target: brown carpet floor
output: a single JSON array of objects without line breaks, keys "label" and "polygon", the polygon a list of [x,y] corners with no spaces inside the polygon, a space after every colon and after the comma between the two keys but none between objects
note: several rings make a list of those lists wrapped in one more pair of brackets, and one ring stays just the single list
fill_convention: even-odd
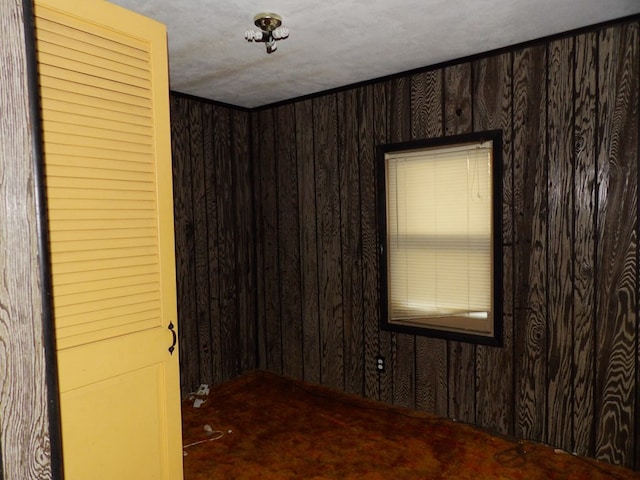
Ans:
[{"label": "brown carpet floor", "polygon": [[183,402],[184,480],[303,479],[364,479],[368,480],[407,479],[545,479],[640,479],[640,473],[581,458],[532,442],[518,442],[488,434],[473,427],[434,417],[430,415],[393,407],[259,371],[255,371],[212,389],[204,404],[194,409],[193,399]]}]

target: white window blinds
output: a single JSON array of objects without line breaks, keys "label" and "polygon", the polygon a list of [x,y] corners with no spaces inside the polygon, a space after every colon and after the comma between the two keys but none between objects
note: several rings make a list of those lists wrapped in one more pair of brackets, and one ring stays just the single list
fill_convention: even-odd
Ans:
[{"label": "white window blinds", "polygon": [[437,328],[439,318],[446,319],[447,328],[484,331],[489,324],[492,306],[492,142],[487,142],[393,153],[385,155],[387,204],[387,266],[390,321],[411,324],[422,324],[424,319]]}]

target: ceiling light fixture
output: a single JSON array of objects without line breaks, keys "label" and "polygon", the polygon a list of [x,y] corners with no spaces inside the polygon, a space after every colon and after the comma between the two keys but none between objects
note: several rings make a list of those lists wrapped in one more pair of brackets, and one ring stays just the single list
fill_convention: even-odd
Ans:
[{"label": "ceiling light fixture", "polygon": [[245,33],[245,39],[248,41],[264,42],[266,45],[266,50],[269,55],[277,49],[276,40],[286,39],[289,35],[289,30],[285,27],[281,27],[282,19],[279,15],[272,13],[259,13],[254,18],[254,24],[261,29],[261,31],[249,30]]}]

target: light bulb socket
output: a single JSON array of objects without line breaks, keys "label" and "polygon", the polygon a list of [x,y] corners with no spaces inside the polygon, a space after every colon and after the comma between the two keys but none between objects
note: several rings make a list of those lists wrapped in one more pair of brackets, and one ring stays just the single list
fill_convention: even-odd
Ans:
[{"label": "light bulb socket", "polygon": [[282,19],[279,15],[272,13],[258,13],[254,18],[254,23],[257,27],[266,32],[271,32],[277,28],[282,24]]}]

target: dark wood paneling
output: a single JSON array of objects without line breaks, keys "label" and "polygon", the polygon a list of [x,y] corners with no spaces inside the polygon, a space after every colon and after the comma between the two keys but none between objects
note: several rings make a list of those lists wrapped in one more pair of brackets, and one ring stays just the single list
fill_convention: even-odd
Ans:
[{"label": "dark wood paneling", "polygon": [[290,104],[275,109],[274,114],[276,146],[275,153],[277,160],[277,194],[278,218],[289,221],[278,221],[278,243],[279,277],[283,360],[283,373],[294,378],[303,378],[303,350],[301,312],[302,293],[300,279],[300,253],[297,164],[295,152],[296,147],[295,128],[295,108]]},{"label": "dark wood paneling", "polygon": [[575,56],[576,67],[574,81],[576,89],[574,100],[574,134],[573,145],[575,157],[574,186],[574,215],[575,219],[573,267],[574,275],[574,293],[573,360],[575,368],[573,379],[573,401],[574,405],[573,420],[574,451],[579,454],[593,456],[594,450],[593,429],[594,411],[593,398],[595,353],[594,336],[595,305],[594,300],[595,276],[595,205],[596,165],[595,161],[596,101],[596,68],[597,36],[594,32],[576,37]]},{"label": "dark wood paneling", "polygon": [[[202,110],[207,217],[210,291],[228,292],[229,281],[238,291],[249,290],[233,307],[237,320],[224,320],[216,334],[216,308],[225,308],[222,297],[210,296],[213,375],[224,365],[225,377],[254,365],[373,398],[475,423],[494,431],[543,442],[619,464],[638,467],[640,388],[637,306],[638,156],[638,19],[633,19],[601,30],[572,35],[464,63],[398,77],[250,113],[234,111],[221,120]],[[503,130],[503,347],[489,347],[392,333],[379,329],[376,213],[375,146],[383,143],[499,128]],[[192,180],[191,142],[187,100],[172,99],[174,150],[179,307],[186,331],[181,330],[183,386],[202,381],[196,315],[196,250],[193,207],[203,187]],[[220,121],[230,123],[228,159],[210,151],[207,129],[216,132]],[[374,363],[378,353],[386,358],[386,372],[378,373]],[[231,264],[220,265],[222,255],[232,257]],[[223,334],[242,338],[222,340]]]},{"label": "dark wood paneling", "polygon": [[502,165],[495,165],[494,168],[501,168],[503,173],[503,219],[502,246],[504,267],[502,272],[503,286],[503,324],[502,328],[503,348],[490,347],[479,345],[476,349],[476,423],[481,426],[505,434],[512,434],[513,402],[513,323],[513,294],[512,267],[513,250],[512,241],[511,203],[513,186],[512,109],[512,53],[481,59],[473,64],[474,81],[473,102],[473,122],[475,131],[499,129],[503,130]]},{"label": "dark wood paneling", "polygon": [[177,290],[181,369],[181,386],[183,395],[195,389],[201,383],[216,384],[257,366],[256,351],[256,321],[246,322],[245,318],[255,318],[256,292],[254,286],[257,280],[254,263],[257,241],[254,234],[253,202],[251,197],[253,178],[250,168],[249,114],[174,94],[170,97],[172,146]]},{"label": "dark wood paneling", "polygon": [[443,135],[443,107],[442,102],[443,90],[443,69],[441,69],[415,74],[410,77],[411,87],[410,86],[411,104],[411,140],[439,137]]},{"label": "dark wood paneling", "polygon": [[278,236],[277,179],[277,159],[275,153],[274,111],[258,112],[256,129],[258,141],[254,149],[254,153],[259,159],[257,165],[260,175],[260,196],[258,200],[261,210],[258,218],[262,257],[261,272],[264,280],[262,285],[263,317],[263,331],[265,348],[264,357],[260,359],[260,366],[277,373],[282,373],[282,338],[280,308],[280,284],[273,279],[279,279]]},{"label": "dark wood paneling", "polygon": [[264,243],[263,227],[262,223],[263,211],[262,199],[263,181],[261,168],[262,136],[263,132],[260,126],[260,112],[251,114],[251,122],[250,139],[252,147],[252,154],[254,166],[252,192],[254,212],[255,252],[256,268],[255,272],[256,290],[256,345],[257,365],[262,368],[266,368],[265,362],[266,358],[266,335],[265,294]]},{"label": "dark wood paneling", "polygon": [[313,103],[309,100],[295,103],[296,137],[299,210],[300,240],[301,272],[302,301],[303,356],[304,380],[320,384],[321,379],[320,364],[320,344],[318,266],[318,245],[316,203],[313,120]]},{"label": "dark wood paneling", "polygon": [[[472,344],[449,341],[448,346],[448,382],[449,386],[448,411],[448,416],[464,422],[475,423],[475,353],[476,347]],[[471,132],[473,127],[472,94],[472,64],[466,63],[445,68],[443,89],[444,97],[444,130],[446,135],[462,134]]]},{"label": "dark wood paneling", "polygon": [[220,338],[220,351],[222,362],[222,381],[234,378],[239,372],[238,364],[240,356],[238,331],[237,299],[236,268],[235,261],[236,257],[235,218],[234,193],[236,188],[233,179],[233,159],[230,120],[230,109],[219,106],[213,106],[214,141],[213,145],[215,158],[216,188],[217,225],[211,226],[217,229],[218,290],[212,294],[216,295],[219,306]]},{"label": "dark wood paneling", "polygon": [[212,338],[211,334],[210,309],[210,279],[217,279],[216,275],[210,275],[209,268],[210,263],[209,259],[208,230],[206,195],[207,190],[205,171],[206,173],[205,161],[203,111],[204,105],[196,102],[189,102],[188,111],[190,138],[191,184],[191,207],[193,227],[194,282],[193,286],[195,298],[195,318],[198,334],[198,341],[197,345],[199,373],[200,378],[213,378],[213,365],[211,353]]},{"label": "dark wood paneling", "polygon": [[[377,389],[374,389],[375,394],[371,397],[389,403],[393,403],[393,370],[389,368],[389,363],[392,362],[393,348],[393,336],[389,331],[381,330],[378,326],[378,337],[373,339],[377,353],[387,360],[386,372],[378,375],[378,380]],[[375,83],[373,87],[373,137],[374,147],[377,145],[388,143],[389,119],[388,121],[386,83]],[[376,313],[376,321],[379,322],[379,312]],[[376,252],[379,247],[377,245]]]},{"label": "dark wood paneling", "polygon": [[444,117],[444,134],[448,136],[451,135],[467,133],[472,131],[473,127],[472,123],[473,119],[471,90],[472,88],[472,64],[468,63],[464,63],[451,66],[444,69],[444,82],[443,87],[444,105],[443,109]]},{"label": "dark wood paneling", "polygon": [[548,214],[547,268],[548,282],[547,301],[549,318],[548,331],[547,372],[548,379],[547,392],[548,411],[547,418],[547,442],[573,452],[572,438],[573,434],[572,380],[573,368],[573,300],[573,178],[574,166],[573,127],[574,47],[573,37],[552,42],[549,46],[547,83],[548,99],[548,122],[547,129],[549,140],[547,147],[548,155]]},{"label": "dark wood paneling", "polygon": [[[393,376],[393,396],[391,401],[395,404],[410,408],[415,408],[415,379],[416,375],[415,362],[415,336],[401,333],[391,333],[393,355],[390,363]],[[388,136],[388,142],[399,142],[411,140],[411,77],[401,77],[387,82]]]},{"label": "dark wood paneling", "polygon": [[[638,22],[619,28],[609,28],[601,32],[599,39],[598,96],[598,182],[597,241],[599,254],[597,267],[596,302],[597,308],[596,343],[596,457],[616,464],[633,465],[634,443],[638,441],[634,421],[639,413],[635,405],[635,386],[636,351],[638,344],[637,305],[638,139]],[[628,214],[636,206],[635,215]]]},{"label": "dark wood paneling", "polygon": [[341,261],[340,184],[337,145],[337,103],[335,94],[317,98],[312,101],[314,110],[314,144],[317,221],[318,275],[319,300],[320,348],[321,382],[325,385],[337,388],[344,388],[344,324],[342,298],[343,278]]},{"label": "dark wood paneling", "polygon": [[237,296],[238,334],[238,343],[240,352],[239,373],[255,369],[257,364],[256,347],[257,338],[256,331],[256,307],[255,248],[254,225],[252,192],[253,188],[253,163],[251,158],[250,131],[249,115],[245,112],[231,110],[230,118],[233,159],[232,163],[233,209],[235,231],[234,235],[236,256],[235,263]]},{"label": "dark wood paneling", "polygon": [[201,376],[208,379],[205,383],[211,382],[215,384],[222,382],[223,377],[222,356],[222,347],[220,287],[222,282],[220,272],[220,261],[218,207],[219,200],[217,183],[218,173],[216,166],[218,156],[216,152],[214,135],[217,127],[214,123],[214,106],[206,103],[203,107],[203,142],[205,167],[202,173],[206,187],[205,197],[206,213],[206,230],[200,229],[206,233],[206,237],[202,239],[207,245],[209,284],[209,290],[204,293],[209,301],[209,308],[206,327],[199,327],[209,329],[211,345],[208,354],[210,365],[201,361],[201,366],[204,371],[209,373]]},{"label": "dark wood paneling", "polygon": [[[415,343],[416,408],[447,417],[448,407],[448,370],[447,341],[423,336],[416,336]],[[416,74],[411,77],[411,140],[442,136],[443,128],[443,69]]]},{"label": "dark wood paneling", "polygon": [[545,147],[546,143],[546,46],[537,46],[514,52],[513,82],[514,96],[513,110],[514,180],[513,188],[514,198],[514,335],[516,348],[515,371],[515,419],[514,432],[519,437],[542,440],[546,438],[546,404],[547,284],[546,260],[547,250],[547,179]]},{"label": "dark wood paneling", "polygon": [[340,183],[340,202],[342,279],[343,277],[342,296],[344,327],[344,355],[345,391],[362,395],[364,384],[364,349],[362,279],[362,248],[360,184],[360,169],[358,123],[358,90],[353,89],[337,94],[338,122],[338,163]]},{"label": "dark wood paneling", "polygon": [[378,251],[376,201],[375,159],[374,144],[374,105],[374,87],[370,85],[358,89],[357,103],[358,119],[358,137],[360,170],[361,224],[363,318],[364,378],[363,394],[370,398],[379,398],[379,374],[375,366],[375,358],[378,353],[379,311],[378,272]]},{"label": "dark wood paneling", "polygon": [[192,214],[192,193],[191,182],[192,176],[190,154],[189,104],[185,98],[171,96],[170,102],[174,209],[176,257],[177,304],[179,331],[180,353],[181,387],[183,397],[200,384],[199,337],[197,326],[195,284],[194,228]]}]

